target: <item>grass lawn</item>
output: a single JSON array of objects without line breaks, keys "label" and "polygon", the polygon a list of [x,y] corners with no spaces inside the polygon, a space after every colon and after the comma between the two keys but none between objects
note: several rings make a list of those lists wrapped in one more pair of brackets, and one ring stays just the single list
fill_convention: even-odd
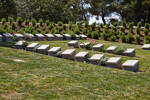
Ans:
[{"label": "grass lawn", "polygon": [[[136,57],[128,57],[122,56],[123,60],[122,63],[126,60],[132,59],[136,59],[140,61],[140,71],[142,72],[136,73],[117,69],[107,68],[106,67],[72,61],[40,54],[26,51],[22,50],[18,50],[8,47],[12,45],[12,44],[1,43],[0,46],[0,99],[5,100],[10,99],[14,100],[18,99],[25,100],[57,100],[59,99],[64,100],[68,99],[69,100],[89,100],[93,99],[93,100],[97,99],[110,100],[149,100],[150,96],[150,51],[142,50],[140,45],[126,44],[120,44],[122,43],[103,41],[100,40],[96,43],[105,43],[105,48],[111,45],[119,45],[130,48],[136,48]],[[62,47],[62,51],[71,47],[66,46],[68,41],[57,41],[49,42],[45,41],[43,42],[38,42],[41,44],[50,44],[51,47],[58,46]],[[109,57],[120,56],[116,55],[105,53],[105,57]],[[91,56],[97,53],[103,53],[89,50]],[[76,52],[83,51],[89,51],[82,49],[76,49]],[[17,59],[23,60],[23,62],[19,62],[13,61]],[[82,42],[84,41],[79,41]]]}]

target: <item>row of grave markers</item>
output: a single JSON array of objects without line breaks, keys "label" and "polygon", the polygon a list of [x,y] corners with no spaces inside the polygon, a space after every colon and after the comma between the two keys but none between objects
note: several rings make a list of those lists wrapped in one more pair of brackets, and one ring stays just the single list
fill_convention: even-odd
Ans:
[{"label": "row of grave markers", "polygon": [[[67,45],[74,47],[74,48],[78,48],[80,45],[80,48],[85,49],[87,49],[85,48],[91,44],[90,42],[86,42],[82,43],[79,45],[78,41],[71,41],[67,43],[69,44]],[[136,55],[136,50],[133,48],[130,48],[126,49],[123,53],[124,56],[135,57]],[[102,52],[104,47],[104,44],[97,44],[93,46],[92,45],[92,49],[95,51],[97,51]],[[111,46],[105,50],[107,51],[106,52],[110,53],[114,53],[114,51],[119,47],[117,46]]]},{"label": "row of grave markers", "polygon": [[[17,40],[25,40],[26,39],[30,41],[36,41],[34,40],[39,41],[43,41],[47,40],[47,41],[62,40],[72,40],[72,36],[69,34],[62,34],[64,35],[58,34],[53,34],[55,35],[51,34],[47,34],[43,35],[44,34],[39,34],[39,33],[34,35],[29,33],[23,34],[25,35],[21,34],[17,33],[18,34],[14,34],[14,38],[15,36]],[[3,40],[7,42],[12,42],[13,40],[13,35],[12,35],[8,33],[3,33],[5,34],[0,35],[0,39],[1,43]],[[80,40],[78,39],[85,40],[87,39],[87,36],[83,34],[79,35],[75,35],[75,40]]]},{"label": "row of grave markers", "polygon": [[[89,60],[90,63],[93,64],[99,65],[99,63],[103,58],[104,60],[104,54],[95,54],[91,57],[90,58],[90,53],[86,51],[82,51],[76,54],[76,50],[74,49],[70,49],[63,51],[61,54],[62,58],[66,59],[73,60],[81,62],[85,62],[85,61]],[[106,66],[108,67],[117,68],[121,69],[128,70],[136,72],[140,71],[139,70],[139,61],[137,60],[128,60],[123,64],[121,64],[122,58],[120,57],[113,57],[109,58],[106,62]],[[41,45],[38,43],[32,43],[24,48],[28,51],[37,51],[38,53],[56,57],[59,52],[61,51],[61,47],[56,47],[50,48],[50,47],[49,43],[48,45]],[[15,45],[17,49],[22,49],[24,45],[23,46],[24,42],[25,41],[18,41],[20,42],[15,44],[17,45]]]}]

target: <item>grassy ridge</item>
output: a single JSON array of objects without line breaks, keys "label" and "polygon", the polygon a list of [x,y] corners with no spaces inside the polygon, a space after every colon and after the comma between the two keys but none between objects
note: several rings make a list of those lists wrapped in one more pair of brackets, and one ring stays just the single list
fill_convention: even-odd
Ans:
[{"label": "grassy ridge", "polygon": [[[107,43],[106,45],[108,46],[113,44],[122,45],[129,47],[133,47],[137,49],[137,57],[132,58],[128,57],[123,57],[123,60],[129,59],[139,59],[141,63],[140,64],[140,70],[146,71],[144,72],[136,73],[132,72],[109,68],[88,64],[77,62],[67,60],[53,57],[25,51],[19,50],[14,49],[3,46],[0,47],[0,99],[19,99],[24,100],[28,99],[45,100],[52,99],[50,100],[57,99],[80,99],[82,100],[101,99],[99,98],[106,99],[120,100],[125,99],[127,100],[132,99],[138,99],[136,100],[146,99],[148,100],[150,97],[149,93],[150,87],[149,88],[150,80],[150,67],[149,59],[150,57],[150,52],[141,50],[139,45],[133,45],[113,43],[112,42],[98,41],[99,42]],[[69,48],[66,41],[55,41],[51,42],[40,42],[40,44],[47,44],[47,43],[51,45],[51,47],[56,46],[61,46],[63,50]],[[24,60],[24,62],[16,62],[12,60],[19,59]],[[99,52],[91,51],[90,50],[91,55]],[[116,56],[109,54],[105,53],[105,56]],[[82,49],[77,49],[77,52],[84,50]]]}]

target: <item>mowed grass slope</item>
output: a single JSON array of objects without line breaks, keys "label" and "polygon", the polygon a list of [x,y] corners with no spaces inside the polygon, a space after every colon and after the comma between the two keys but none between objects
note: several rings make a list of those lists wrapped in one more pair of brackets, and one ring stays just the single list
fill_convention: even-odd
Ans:
[{"label": "mowed grass slope", "polygon": [[[127,44],[115,43],[103,41],[96,41],[99,43],[105,43],[106,47],[110,45],[122,45],[128,47],[132,47],[136,48],[137,52],[137,57],[132,58],[123,56],[123,62],[128,59],[136,59],[140,60],[140,69],[142,72],[137,73],[115,69],[83,63],[77,62],[72,61],[39,54],[22,50],[18,50],[11,48],[5,46],[5,43],[1,44],[0,49],[0,99],[10,99],[14,100],[18,99],[25,100],[29,99],[44,100],[56,100],[60,99],[87,100],[95,99],[116,100],[130,100],[128,99],[135,100],[149,100],[150,96],[150,65],[149,61],[150,57],[150,51],[141,50],[139,45],[131,45]],[[61,46],[63,51],[64,50],[72,47],[67,47],[67,41],[55,41],[51,42],[38,42],[41,44],[50,44],[51,47],[56,46]],[[106,57],[110,57],[117,56],[111,54],[104,53]],[[83,49],[77,49],[76,53],[77,52],[82,51],[88,51]],[[95,54],[100,52],[90,51],[91,55]],[[19,59],[25,62],[17,62],[13,59]],[[79,41],[82,42],[84,41]]]}]

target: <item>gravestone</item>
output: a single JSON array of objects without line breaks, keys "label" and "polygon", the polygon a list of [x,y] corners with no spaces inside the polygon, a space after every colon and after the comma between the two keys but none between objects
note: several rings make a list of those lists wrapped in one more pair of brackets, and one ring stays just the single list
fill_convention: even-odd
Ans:
[{"label": "gravestone", "polygon": [[38,49],[37,47],[37,52],[41,54],[48,54],[48,50],[50,49],[50,45],[41,45]]},{"label": "gravestone", "polygon": [[120,57],[113,57],[109,58],[106,62],[106,66],[114,68],[121,68],[121,64],[122,58]]},{"label": "gravestone", "polygon": [[70,41],[69,43],[68,41],[68,46],[72,46],[76,48],[80,47],[78,45],[78,41]]},{"label": "gravestone", "polygon": [[135,49],[133,48],[129,48],[131,49],[127,49],[124,53],[123,51],[123,55],[131,57],[135,57]]},{"label": "gravestone", "polygon": [[100,60],[104,58],[104,54],[95,54],[90,58],[89,59],[89,60],[91,64],[96,64],[97,66],[100,62]]},{"label": "gravestone", "polygon": [[53,41],[54,39],[54,35],[52,34],[45,34],[46,40],[49,41]]},{"label": "gravestone", "polygon": [[117,46],[111,46],[105,50],[109,53],[114,53],[114,52],[117,48]]},{"label": "gravestone", "polygon": [[25,49],[26,45],[27,47],[27,42],[23,40],[18,41],[15,45],[15,48],[18,49]]},{"label": "gravestone", "polygon": [[3,35],[4,41],[8,42],[12,42],[13,40],[13,36],[9,33],[4,33]]},{"label": "gravestone", "polygon": [[51,56],[55,56],[56,57],[58,52],[61,51],[61,47],[54,47],[49,50],[48,51],[48,55]]},{"label": "gravestone", "polygon": [[3,38],[1,34],[0,36],[0,42],[4,41],[3,40]]},{"label": "gravestone", "polygon": [[18,33],[13,36],[15,36],[17,40],[23,40],[24,38],[25,37],[21,34]]},{"label": "gravestone", "polygon": [[55,40],[63,40],[63,36],[60,34],[55,34],[54,37],[55,35]]},{"label": "gravestone", "polygon": [[80,34],[81,41],[82,40],[86,40],[87,38],[87,36],[83,34]]},{"label": "gravestone", "polygon": [[137,60],[128,60],[123,64],[122,65],[123,69],[136,72],[139,72],[139,61]]},{"label": "gravestone", "polygon": [[67,49],[69,50],[64,50],[66,51],[62,52],[62,58],[67,59],[74,60],[75,53],[75,49]]},{"label": "gravestone", "polygon": [[94,51],[102,51],[104,47],[104,44],[98,44],[96,45],[95,45],[92,47]]},{"label": "gravestone", "polygon": [[39,43],[32,43],[26,47],[26,50],[29,51],[34,51],[40,46]]},{"label": "gravestone", "polygon": [[44,35],[40,34],[35,34],[35,37],[37,41],[44,41],[45,38]]},{"label": "gravestone", "polygon": [[146,50],[150,50],[150,44],[144,44],[142,47],[142,49]]},{"label": "gravestone", "polygon": [[70,34],[64,34],[65,41],[66,40],[72,40],[72,38]]},{"label": "gravestone", "polygon": [[83,62],[87,60],[89,56],[89,52],[79,52],[79,53],[75,55],[75,60],[81,62]]},{"label": "gravestone", "polygon": [[34,41],[35,39],[34,35],[30,33],[25,33],[24,36],[25,39],[29,41]]},{"label": "gravestone", "polygon": [[85,49],[92,43],[88,42],[84,42],[86,43],[81,43],[80,46],[80,48]]}]

